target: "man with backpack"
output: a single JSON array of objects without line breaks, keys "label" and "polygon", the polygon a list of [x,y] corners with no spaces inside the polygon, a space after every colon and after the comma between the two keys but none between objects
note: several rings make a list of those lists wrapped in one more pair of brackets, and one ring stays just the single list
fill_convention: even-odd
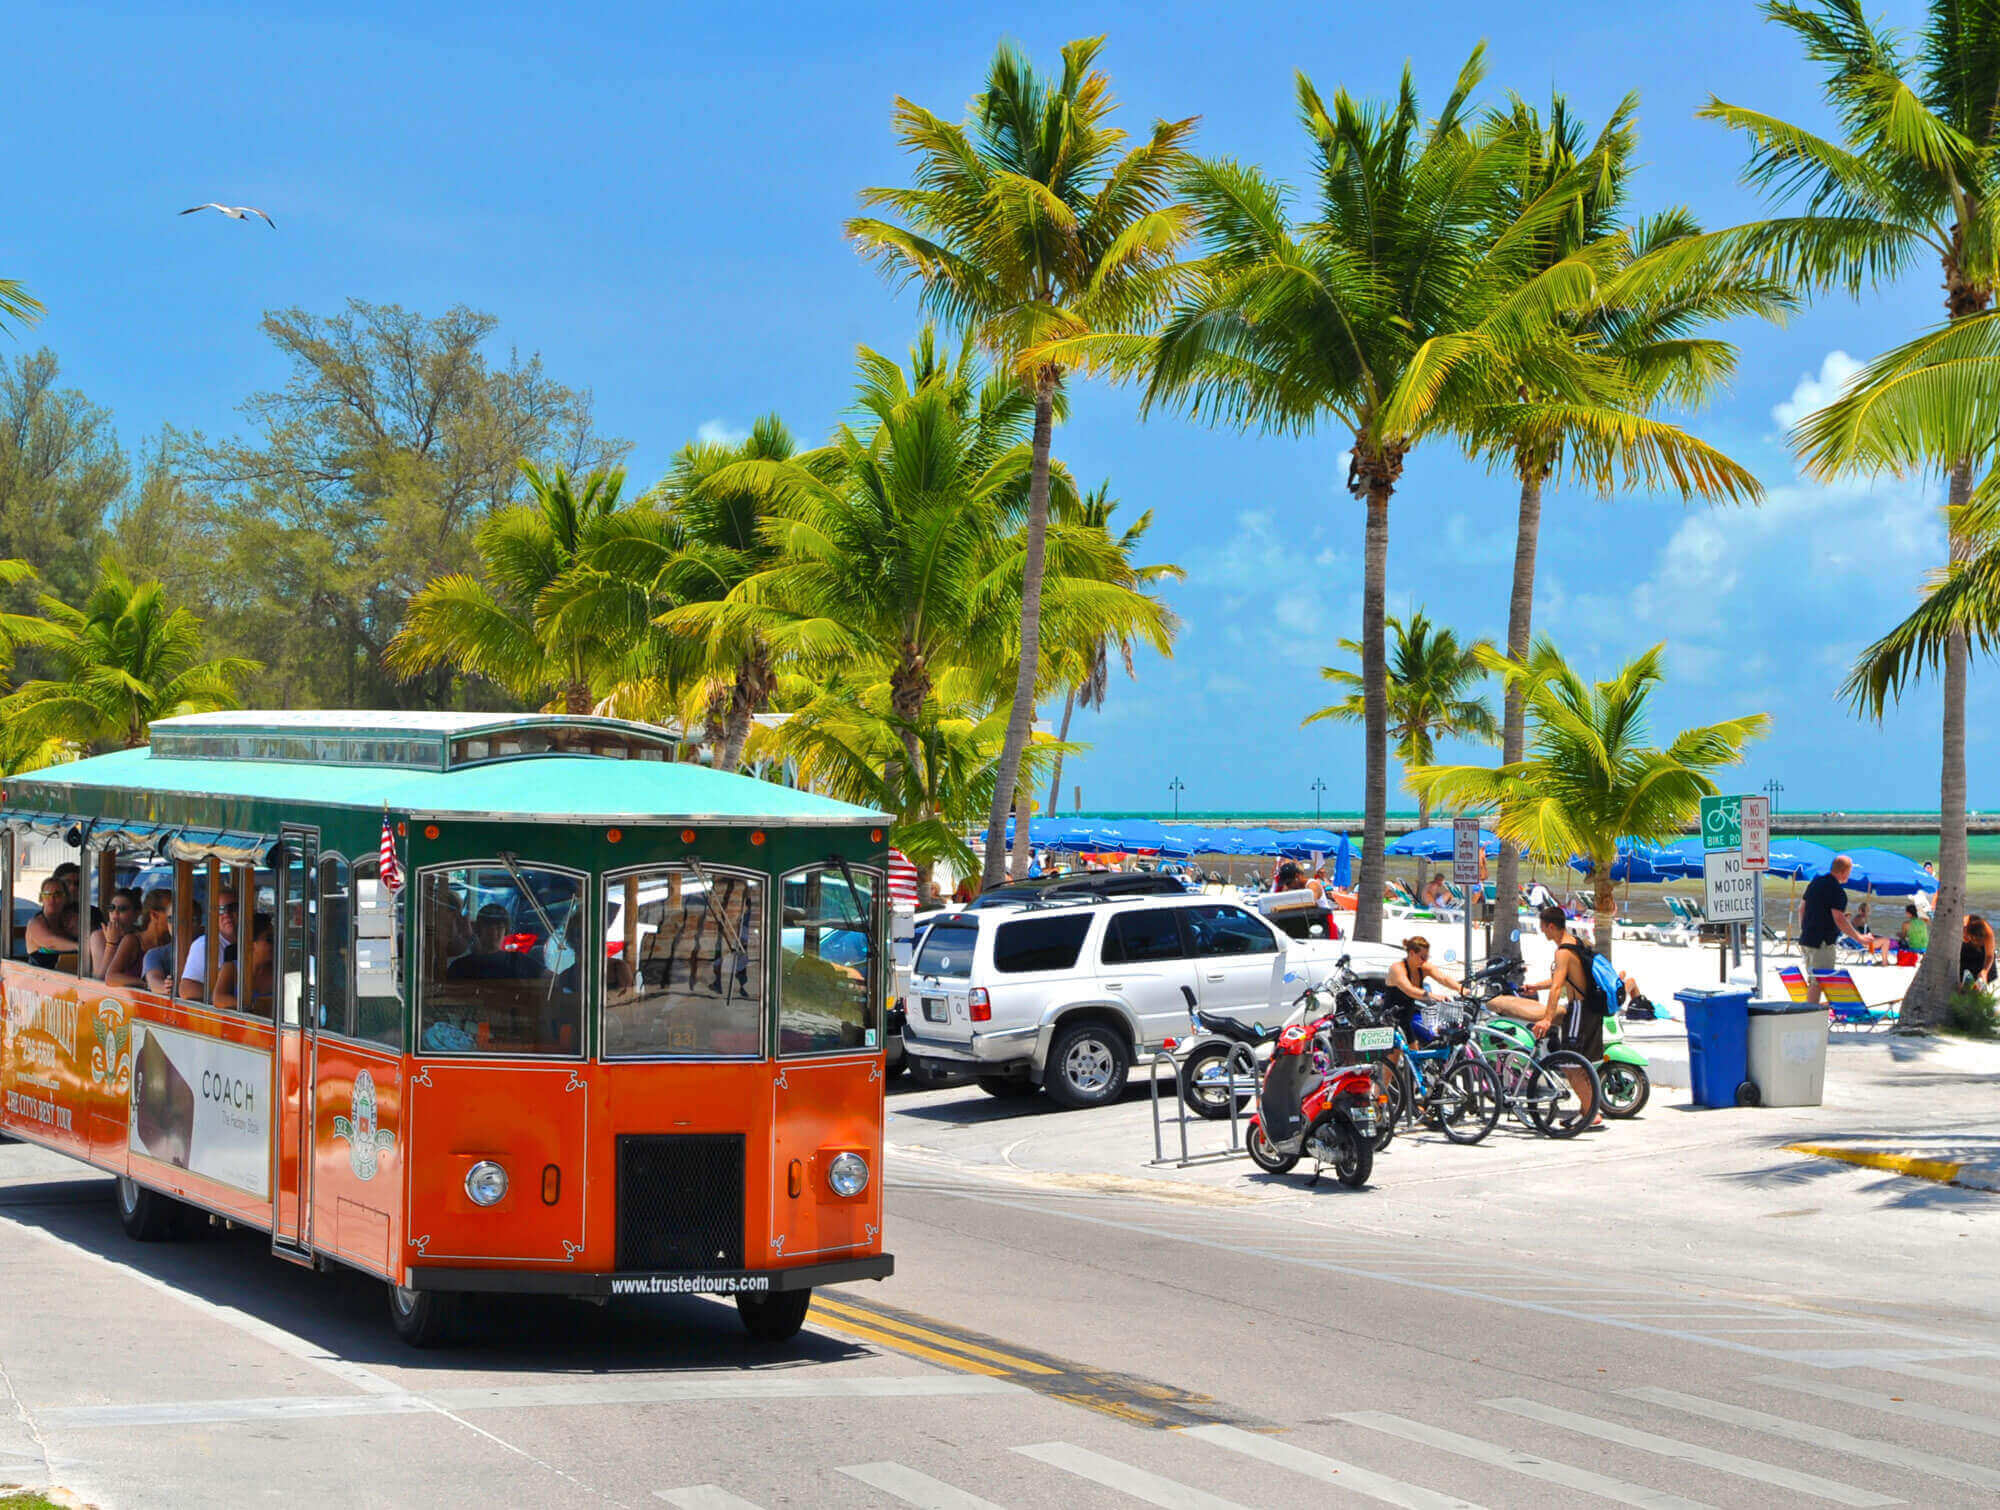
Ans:
[{"label": "man with backpack", "polygon": [[[1488,1004],[1493,1010],[1528,1023],[1536,1036],[1550,1038],[1554,1046],[1572,1050],[1594,1065],[1603,1058],[1603,1023],[1617,1000],[1617,975],[1609,963],[1569,932],[1567,916],[1559,906],[1545,906],[1537,913],[1541,932],[1556,946],[1551,978],[1524,988],[1540,995],[1541,1000],[1507,996],[1496,997]],[[1582,1102],[1592,1100],[1588,1077],[1581,1071],[1571,1071],[1567,1077]],[[1591,1127],[1604,1126],[1596,1106],[1591,1107]]]}]

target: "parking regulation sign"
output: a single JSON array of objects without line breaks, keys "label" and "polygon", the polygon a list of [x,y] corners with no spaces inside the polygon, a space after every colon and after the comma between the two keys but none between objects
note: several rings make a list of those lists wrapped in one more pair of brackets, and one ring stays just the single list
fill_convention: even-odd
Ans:
[{"label": "parking regulation sign", "polygon": [[1740,833],[1740,845],[1745,867],[1756,872],[1769,869],[1770,813],[1769,798],[1762,796],[1744,796],[1739,799]]},{"label": "parking regulation sign", "polygon": [[1479,881],[1482,852],[1480,821],[1477,817],[1456,817],[1453,822],[1453,881],[1461,883]]}]

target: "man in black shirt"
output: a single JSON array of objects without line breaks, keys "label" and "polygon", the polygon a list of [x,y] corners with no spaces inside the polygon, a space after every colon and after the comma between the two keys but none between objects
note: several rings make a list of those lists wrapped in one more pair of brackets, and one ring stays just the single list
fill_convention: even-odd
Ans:
[{"label": "man in black shirt", "polygon": [[1802,902],[1800,942],[1807,985],[1807,1003],[1816,1006],[1822,998],[1818,972],[1836,970],[1836,943],[1843,934],[1865,949],[1874,941],[1856,930],[1847,914],[1847,895],[1844,885],[1852,870],[1851,857],[1837,854],[1828,871],[1814,878],[1807,886]]},{"label": "man in black shirt", "polygon": [[450,963],[445,976],[450,981],[537,979],[545,973],[537,961],[526,954],[505,949],[504,941],[513,925],[511,915],[506,907],[497,903],[488,903],[479,910],[473,926],[473,948]]}]

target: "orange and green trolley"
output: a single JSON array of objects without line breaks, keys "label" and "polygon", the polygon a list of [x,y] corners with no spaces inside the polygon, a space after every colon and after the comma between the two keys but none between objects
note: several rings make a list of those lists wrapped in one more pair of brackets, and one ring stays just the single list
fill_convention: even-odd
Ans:
[{"label": "orange and green trolley", "polygon": [[442,1341],[465,1293],[733,1296],[751,1333],[780,1340],[800,1328],[813,1286],[888,1277],[882,1204],[885,816],[679,759],[673,735],[650,726],[579,716],[236,712],[159,720],[150,745],[8,778],[0,795],[4,1021],[0,1029],[0,1129],[114,1173],[121,1221],[135,1239],[165,1240],[210,1217],[269,1229],[274,1253],[305,1265],[345,1264],[385,1279],[395,1330],[419,1346]]}]

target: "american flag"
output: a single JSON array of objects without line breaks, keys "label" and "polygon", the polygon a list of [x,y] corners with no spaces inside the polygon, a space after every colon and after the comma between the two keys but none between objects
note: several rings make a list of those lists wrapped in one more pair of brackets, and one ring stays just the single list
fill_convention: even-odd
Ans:
[{"label": "american flag", "polygon": [[388,815],[385,811],[382,823],[379,862],[379,878],[382,885],[390,891],[399,891],[403,885],[397,854],[394,832]]},{"label": "american flag", "polygon": [[888,867],[888,893],[893,911],[914,912],[917,902],[917,869],[901,851],[892,848],[889,852]]}]

